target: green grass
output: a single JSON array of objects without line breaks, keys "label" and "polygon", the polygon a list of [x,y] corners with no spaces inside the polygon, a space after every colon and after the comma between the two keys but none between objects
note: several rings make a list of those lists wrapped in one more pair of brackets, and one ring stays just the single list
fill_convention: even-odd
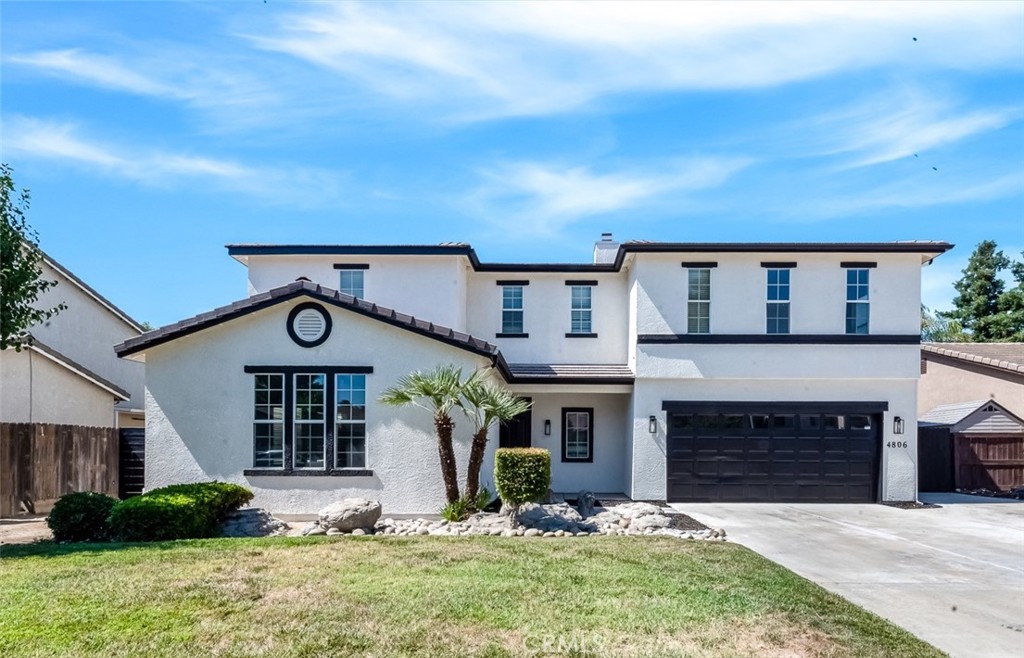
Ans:
[{"label": "green grass", "polygon": [[564,539],[321,537],[238,540],[224,539],[129,545],[56,545],[49,543],[4,548],[0,565],[0,656],[274,656],[646,656],[941,656],[940,652],[900,629],[737,545],[644,538],[594,538]]}]

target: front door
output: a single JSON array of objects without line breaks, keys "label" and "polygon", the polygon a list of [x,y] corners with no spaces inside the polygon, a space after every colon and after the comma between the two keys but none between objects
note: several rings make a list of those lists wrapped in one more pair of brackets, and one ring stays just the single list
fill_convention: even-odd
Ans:
[{"label": "front door", "polygon": [[[532,421],[532,408],[508,421],[500,424],[499,437],[499,447],[532,447],[531,433]],[[531,401],[527,397],[526,401]]]}]

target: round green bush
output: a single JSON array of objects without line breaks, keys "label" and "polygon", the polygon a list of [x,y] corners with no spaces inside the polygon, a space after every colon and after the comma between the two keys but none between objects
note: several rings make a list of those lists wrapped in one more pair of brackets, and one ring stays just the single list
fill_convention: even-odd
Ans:
[{"label": "round green bush", "polygon": [[112,510],[119,501],[102,493],[92,492],[75,492],[63,496],[56,501],[46,521],[54,536],[55,540],[75,542],[88,541],[103,541],[110,537],[110,529],[107,520]]},{"label": "round green bush", "polygon": [[122,501],[111,511],[109,519],[112,534],[121,541],[153,541],[211,537],[216,535],[220,522],[230,513],[250,501],[253,496],[252,492],[243,486],[220,482],[173,485],[152,490],[142,495]]},{"label": "round green bush", "polygon": [[548,492],[551,480],[551,468],[550,451],[538,448],[499,448],[495,455],[495,482],[498,493],[503,503],[514,508],[524,503],[543,500]]}]

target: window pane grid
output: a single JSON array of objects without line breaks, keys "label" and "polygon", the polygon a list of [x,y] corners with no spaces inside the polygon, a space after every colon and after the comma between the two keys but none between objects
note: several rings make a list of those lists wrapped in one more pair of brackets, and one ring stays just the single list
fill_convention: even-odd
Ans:
[{"label": "window pane grid", "polygon": [[766,333],[771,334],[790,334],[790,269],[767,269],[767,276]]},{"label": "window pane grid", "polygon": [[847,334],[868,334],[870,310],[869,297],[869,269],[847,269],[846,306],[845,321]]},{"label": "window pane grid", "polygon": [[506,333],[515,334],[524,332],[523,294],[523,290],[522,286],[503,286],[502,291],[502,333]]},{"label": "window pane grid", "polygon": [[571,286],[571,325],[570,329],[571,333],[591,333],[592,329],[592,294],[591,287],[587,286]]},{"label": "window pane grid", "polygon": [[276,468],[284,468],[284,407],[283,403],[284,389],[284,376],[277,374],[255,375],[254,396],[253,446],[253,467]]},{"label": "window pane grid", "polygon": [[322,374],[295,374],[294,378],[295,396],[293,424],[294,447],[293,452],[293,467],[298,468],[325,468],[325,386],[326,376]]},{"label": "window pane grid", "polygon": [[566,427],[566,441],[565,450],[567,459],[590,459],[590,414],[586,412],[567,412],[565,417]]},{"label": "window pane grid", "polygon": [[358,298],[363,298],[364,278],[364,272],[361,270],[340,270],[340,276],[339,291],[345,294],[351,295]]},{"label": "window pane grid", "polygon": [[711,270],[703,268],[688,269],[688,293],[687,316],[687,333],[710,333],[710,286]]},{"label": "window pane grid", "polygon": [[364,468],[366,464],[365,444],[366,436],[365,418],[366,402],[366,375],[338,374],[335,380],[336,399],[335,426],[336,456],[335,464],[337,468]]}]

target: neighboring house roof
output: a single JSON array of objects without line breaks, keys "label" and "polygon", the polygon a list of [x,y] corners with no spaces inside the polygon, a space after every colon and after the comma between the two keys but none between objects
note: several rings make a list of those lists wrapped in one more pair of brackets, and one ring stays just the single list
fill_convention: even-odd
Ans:
[{"label": "neighboring house roof", "polygon": [[82,378],[105,390],[124,401],[128,401],[130,397],[129,393],[115,384],[74,361],[65,355],[41,342],[37,338],[32,337],[29,349],[47,358]]},{"label": "neighboring house roof", "polygon": [[128,325],[140,333],[144,332],[142,325],[127,314],[57,261],[47,254],[40,250],[44,262],[57,271],[105,308]]},{"label": "neighboring house roof", "polygon": [[978,364],[1017,374],[1024,374],[1024,343],[921,343],[922,354],[934,354],[966,363]]},{"label": "neighboring house roof", "polygon": [[514,383],[535,384],[542,383],[567,383],[632,384],[635,377],[628,366],[612,364],[536,364],[510,363],[508,368],[512,375]]},{"label": "neighboring house roof", "polygon": [[[924,426],[944,426],[953,427],[955,431],[960,431],[955,426],[959,425],[976,413],[991,406],[995,411],[989,408],[988,412],[1003,414],[1005,423],[1013,424],[1024,429],[1024,421],[993,400],[987,399],[960,403],[941,405],[931,410],[919,418],[919,423]],[[968,424],[977,427],[977,422]]]},{"label": "neighboring house roof", "polygon": [[878,253],[920,253],[924,263],[954,247],[951,243],[940,241],[907,241],[863,243],[696,243],[628,241],[618,245],[613,263],[485,263],[480,261],[475,251],[469,244],[448,242],[436,245],[305,245],[227,244],[228,254],[244,263],[249,255],[466,255],[475,271],[492,272],[525,271],[552,272],[619,272],[627,253]]}]

